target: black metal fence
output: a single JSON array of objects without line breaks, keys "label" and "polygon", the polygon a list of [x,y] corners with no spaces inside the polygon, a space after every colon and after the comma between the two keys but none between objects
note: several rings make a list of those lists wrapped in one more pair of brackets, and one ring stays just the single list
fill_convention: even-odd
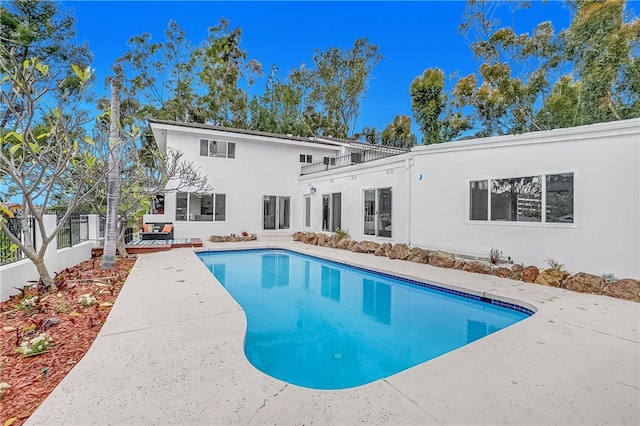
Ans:
[{"label": "black metal fence", "polygon": [[[3,231],[0,231],[0,266],[8,264],[22,259],[25,257],[23,252],[17,247]],[[6,224],[9,232],[18,238],[21,242],[25,243],[22,225],[22,218],[8,218]],[[30,232],[30,236],[34,247],[36,242],[35,231],[35,220],[31,217],[26,218],[26,222]]]},{"label": "black metal fence", "polygon": [[376,145],[366,145],[342,156],[332,157],[325,157],[321,160],[301,167],[301,175],[310,174],[332,169],[339,168],[380,159],[405,153],[410,151],[407,149],[390,146]]},{"label": "black metal fence", "polygon": [[70,216],[58,232],[57,237],[57,248],[59,249],[73,246],[89,239],[89,231],[88,216],[84,214],[74,214]]}]

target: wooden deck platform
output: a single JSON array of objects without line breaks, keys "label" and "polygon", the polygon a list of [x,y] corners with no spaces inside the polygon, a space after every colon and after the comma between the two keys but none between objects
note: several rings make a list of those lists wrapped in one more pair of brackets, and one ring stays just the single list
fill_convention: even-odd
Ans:
[{"label": "wooden deck platform", "polygon": [[[198,247],[203,247],[203,241],[199,238],[182,238],[184,239],[164,240],[136,240],[126,245],[126,249],[129,254],[152,253],[162,251],[167,251],[173,248]],[[92,248],[92,256],[94,257],[101,256],[103,252],[103,246]]]}]

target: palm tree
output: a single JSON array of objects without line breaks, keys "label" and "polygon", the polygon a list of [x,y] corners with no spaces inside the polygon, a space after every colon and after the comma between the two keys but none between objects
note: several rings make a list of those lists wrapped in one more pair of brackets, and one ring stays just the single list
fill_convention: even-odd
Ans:
[{"label": "palm tree", "polygon": [[109,168],[107,184],[107,210],[104,249],[102,257],[102,269],[110,269],[114,266],[116,254],[116,241],[118,233],[118,208],[120,189],[120,172],[119,168],[120,160],[120,141],[119,118],[120,107],[119,90],[119,85],[118,81],[114,79],[112,83],[109,140],[110,149],[109,160]]}]

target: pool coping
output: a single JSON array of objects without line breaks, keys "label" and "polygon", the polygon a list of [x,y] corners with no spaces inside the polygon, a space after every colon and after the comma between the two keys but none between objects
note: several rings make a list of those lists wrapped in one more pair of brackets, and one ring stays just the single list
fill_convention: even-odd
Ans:
[{"label": "pool coping", "polygon": [[207,249],[254,248],[281,248],[378,269],[394,275],[414,277],[536,307],[537,314],[475,342],[397,374],[360,387],[336,391],[313,390],[286,384],[257,371],[244,357],[243,346],[246,324],[244,312],[213,276],[192,248],[176,249],[168,252],[140,255],[98,338],[84,357],[28,420],[27,424],[138,424],[179,423],[202,424],[529,424],[636,424],[640,422],[640,347],[639,342],[640,304],[478,274],[285,241],[263,243],[205,243]]}]

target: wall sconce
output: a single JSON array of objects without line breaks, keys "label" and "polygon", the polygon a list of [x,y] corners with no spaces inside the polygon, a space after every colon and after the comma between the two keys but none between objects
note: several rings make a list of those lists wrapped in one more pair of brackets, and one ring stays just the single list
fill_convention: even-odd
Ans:
[{"label": "wall sconce", "polygon": [[315,194],[316,192],[316,187],[310,187],[310,192],[311,194]]}]

